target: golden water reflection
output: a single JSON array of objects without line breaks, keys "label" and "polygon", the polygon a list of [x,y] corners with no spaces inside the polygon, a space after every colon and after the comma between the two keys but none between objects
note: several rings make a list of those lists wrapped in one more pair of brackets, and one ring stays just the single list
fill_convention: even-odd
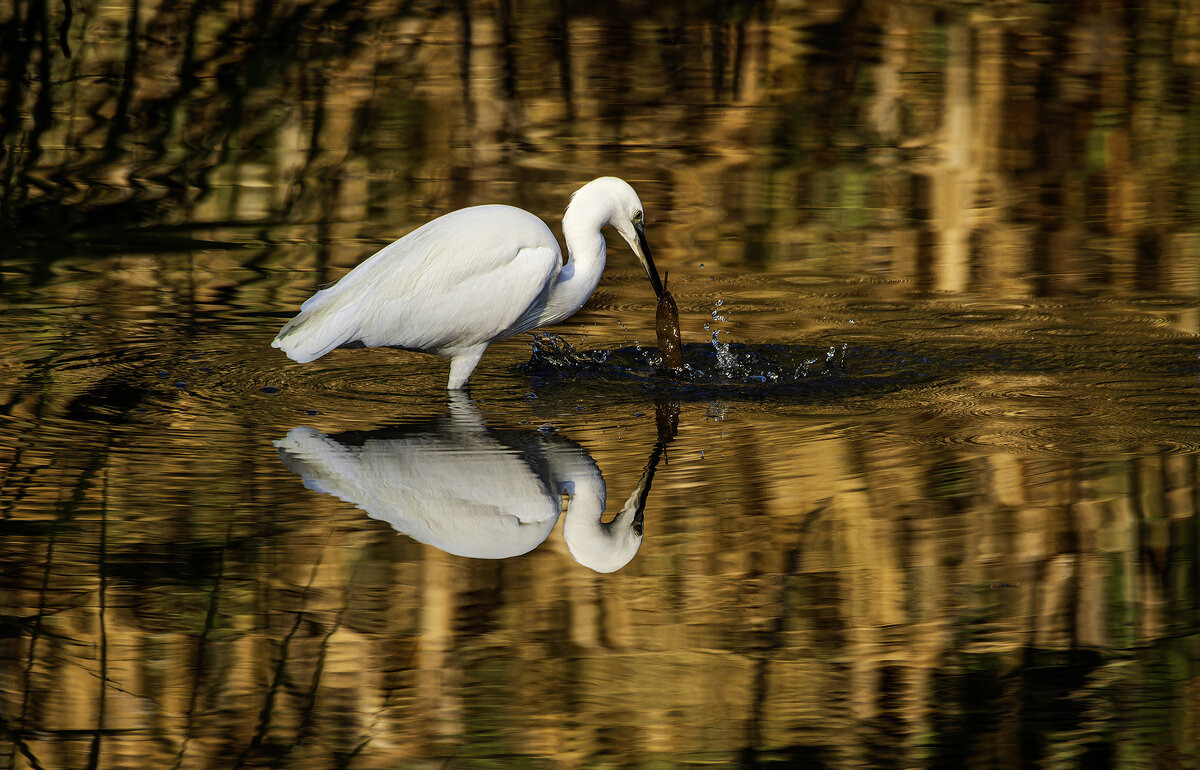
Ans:
[{"label": "golden water reflection", "polygon": [[[1200,246],[1197,229],[1199,17],[1187,3],[657,3],[653,8],[561,2],[169,3],[15,0],[0,9],[0,562],[0,754],[10,767],[331,767],[709,765],[914,766],[1200,766],[1198,491],[1200,434]],[[619,571],[601,574],[578,562],[562,515],[530,551],[509,560],[467,559],[404,536],[338,496],[307,489],[272,445],[303,425],[314,440],[350,434],[448,441],[444,363],[396,351],[340,351],[307,368],[288,365],[267,345],[300,300],[409,227],[458,206],[506,200],[553,221],[573,189],[602,172],[632,180],[645,203],[658,261],[680,302],[685,343],[724,338],[816,352],[849,347],[850,362],[897,361],[914,377],[852,391],[834,376],[828,393],[684,395],[669,446],[652,398],[581,377],[544,382],[515,368],[530,357],[526,339],[496,344],[474,378],[472,440],[513,439],[568,452],[615,493],[606,520],[629,499],[644,507],[642,544]],[[562,331],[581,347],[610,350],[653,340],[653,312],[634,263],[615,247],[597,295]]]},{"label": "golden water reflection", "polygon": [[[466,559],[411,540],[327,494],[303,489],[266,440],[247,452],[233,427],[112,434],[109,445],[68,457],[34,440],[7,467],[25,469],[5,490],[3,711],[17,766],[78,764],[95,751],[102,766],[417,765],[438,761],[522,763],[540,758],[568,765],[624,760],[670,764],[804,758],[833,766],[974,761],[1007,764],[1123,751],[1149,759],[1171,751],[1184,766],[1194,757],[1196,646],[1196,456],[1149,453],[1103,459],[1035,457],[951,447],[915,449],[897,434],[736,410],[713,421],[702,406],[683,408],[679,429],[645,499],[645,542],[626,568],[606,576],[576,563],[566,529],[518,559]],[[653,417],[599,413],[560,428],[589,449],[612,489],[635,489],[656,434]]]},{"label": "golden water reflection", "polygon": [[[664,234],[657,239],[665,270],[691,273],[700,262],[767,267],[785,262],[893,275],[929,289],[1043,296],[1099,289],[1197,292],[1200,282],[1195,226],[1197,110],[1191,83],[1200,58],[1197,31],[1183,6],[1153,2],[1135,15],[1116,5],[1019,3],[989,7],[930,3],[662,5],[649,13],[561,4],[467,2],[459,10],[396,0],[334,6],[305,2],[278,6],[87,4],[71,15],[40,0],[20,0],[0,22],[11,28],[40,21],[47,31],[1,53],[0,101],[8,105],[3,223],[39,255],[93,249],[136,232],[168,245],[181,229],[201,240],[287,244],[256,260],[261,266],[313,269],[313,286],[370,252],[360,241],[382,242],[437,214],[471,203],[507,201],[541,212],[558,211],[581,180],[616,172],[633,181]],[[128,29],[142,30],[131,50]]]}]

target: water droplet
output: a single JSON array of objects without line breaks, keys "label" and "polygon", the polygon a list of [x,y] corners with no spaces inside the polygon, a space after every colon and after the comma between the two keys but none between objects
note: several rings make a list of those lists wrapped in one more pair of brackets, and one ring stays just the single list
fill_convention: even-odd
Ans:
[{"label": "water droplet", "polygon": [[719,336],[721,330],[717,329],[712,332],[712,342],[717,358],[717,366],[725,376],[729,377],[733,375],[733,371],[736,364],[736,356],[731,352],[729,343],[720,341]]}]

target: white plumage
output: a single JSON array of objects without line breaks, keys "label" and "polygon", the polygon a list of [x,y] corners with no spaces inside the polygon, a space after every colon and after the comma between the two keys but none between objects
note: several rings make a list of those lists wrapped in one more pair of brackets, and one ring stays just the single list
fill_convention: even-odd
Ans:
[{"label": "white plumage", "polygon": [[606,483],[595,462],[582,447],[558,435],[489,429],[466,395],[451,394],[450,417],[421,427],[370,432],[345,443],[309,427],[295,428],[275,443],[286,466],[301,476],[306,487],[342,499],[418,541],[455,555],[491,559],[509,558],[533,550],[549,537],[563,512],[563,492],[569,496],[561,533],[574,560],[598,572],[613,572],[631,561],[643,540],[643,514],[661,449],[657,445],[632,494],[607,524],[601,518],[606,506]]},{"label": "white plumage", "polygon": [[375,253],[330,287],[317,292],[301,306],[301,312],[284,326],[272,344],[300,363],[310,362],[341,346],[357,343],[367,347],[392,346],[450,357],[449,390],[462,388],[490,342],[559,322],[575,313],[593,293],[607,260],[601,228],[612,225],[628,243],[644,267],[658,297],[663,292],[643,230],[642,204],[630,185],[612,176],[590,181],[573,195],[562,220],[569,259],[564,265],[558,243],[545,223],[529,212],[508,205],[484,205],[454,211],[429,222]]}]

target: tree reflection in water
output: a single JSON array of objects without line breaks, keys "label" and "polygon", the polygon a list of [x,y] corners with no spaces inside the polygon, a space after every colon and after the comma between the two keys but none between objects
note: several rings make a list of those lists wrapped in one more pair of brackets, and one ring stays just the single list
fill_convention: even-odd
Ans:
[{"label": "tree reflection in water", "polygon": [[16,0],[0,18],[0,145],[4,148],[0,225],[46,260],[138,243],[162,253],[208,245],[253,244],[253,264],[313,267],[311,289],[364,256],[359,237],[382,243],[439,213],[485,201],[509,201],[533,211],[553,212],[581,181],[620,169],[682,229],[666,253],[684,243],[711,261],[769,268],[783,260],[830,263],[850,271],[886,268],[921,287],[947,291],[1005,290],[1045,296],[1097,287],[1160,290],[1198,268],[1191,240],[1192,183],[1197,174],[1195,95],[1175,86],[1193,79],[1195,39],[1187,14],[1169,2],[1150,2],[1144,13],[1126,14],[1117,5],[1018,3],[1023,12],[932,4],[661,3],[632,15],[624,5],[465,2],[455,9],[396,0],[355,3],[56,3]]},{"label": "tree reflection in water", "polygon": [[[1200,99],[1198,15],[1188,3],[664,2],[647,5],[559,2],[175,2],[14,0],[0,4],[0,474],[0,746],[10,766],[410,766],[433,764],[940,766],[1200,766],[1198,504]],[[680,304],[685,339],[894,350],[913,374],[893,389],[691,401],[667,466],[627,392],[591,390],[591,372],[541,390],[513,367],[527,350],[501,350],[474,393],[503,424],[550,419],[587,450],[614,489],[634,489],[657,466],[649,533],[633,561],[611,575],[584,569],[550,539],[518,560],[464,560],[396,535],[327,496],[304,494],[268,443],[302,420],[343,431],[385,413],[426,415],[443,400],[442,379],[392,354],[301,375],[279,367],[268,340],[298,302],[413,225],[462,206],[508,200],[551,220],[581,181],[613,172],[631,180],[661,218],[656,253]],[[607,351],[653,340],[652,309],[638,306],[614,259],[612,275],[572,329]],[[533,446],[529,488],[545,487],[538,452],[574,452],[554,437],[482,428],[473,440]],[[926,380],[933,340],[958,363],[979,361]],[[371,441],[345,446],[306,434],[360,464]],[[534,529],[555,515],[550,486]],[[446,443],[446,424],[420,429]]]}]

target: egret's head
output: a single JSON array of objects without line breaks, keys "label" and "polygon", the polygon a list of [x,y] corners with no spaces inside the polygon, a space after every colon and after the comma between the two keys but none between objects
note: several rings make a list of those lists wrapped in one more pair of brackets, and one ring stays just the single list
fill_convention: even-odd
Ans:
[{"label": "egret's head", "polygon": [[625,181],[615,177],[601,177],[588,183],[574,195],[567,211],[568,216],[577,205],[599,212],[608,212],[608,218],[600,223],[601,227],[611,225],[629,245],[645,270],[657,297],[661,299],[664,290],[653,261],[651,251],[644,234],[645,218],[643,206],[634,189]]}]

